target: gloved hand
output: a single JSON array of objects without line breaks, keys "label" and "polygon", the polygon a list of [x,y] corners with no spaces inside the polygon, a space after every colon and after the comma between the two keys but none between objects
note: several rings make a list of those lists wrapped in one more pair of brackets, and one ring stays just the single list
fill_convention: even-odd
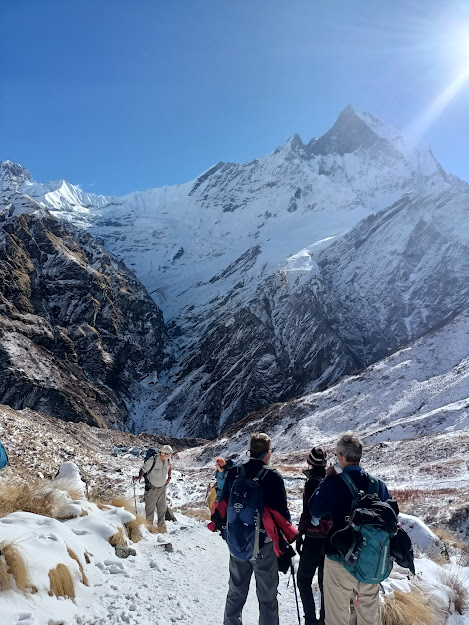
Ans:
[{"label": "gloved hand", "polygon": [[300,534],[299,534],[296,539],[296,550],[299,556],[301,554],[304,542],[304,536]]},{"label": "gloved hand", "polygon": [[222,519],[220,514],[218,510],[216,509],[212,515],[211,520],[214,524],[216,529],[220,531],[223,529],[226,523],[226,519]]}]

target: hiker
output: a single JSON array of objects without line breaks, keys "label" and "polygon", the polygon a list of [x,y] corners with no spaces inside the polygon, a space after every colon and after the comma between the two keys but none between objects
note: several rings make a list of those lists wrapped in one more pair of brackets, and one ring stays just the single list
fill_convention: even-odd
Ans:
[{"label": "hiker", "polygon": [[[350,602],[353,598],[357,617],[357,625],[375,625],[380,623],[379,583],[367,583],[356,579],[364,576],[351,564],[349,556],[353,550],[347,545],[339,551],[337,547],[340,543],[340,539],[352,535],[352,545],[356,533],[354,528],[349,525],[346,517],[351,517],[354,500],[358,501],[360,491],[367,493],[375,492],[377,496],[367,496],[368,500],[377,502],[379,507],[388,509],[390,505],[381,503],[390,499],[390,495],[384,482],[366,473],[360,465],[363,446],[359,436],[349,431],[340,434],[337,443],[337,456],[340,467],[329,466],[325,477],[309,501],[309,509],[312,516],[312,523],[316,524],[327,515],[331,514],[332,524],[326,544],[323,585],[325,608],[325,625],[349,625]],[[372,537],[368,542],[361,544],[360,557],[367,557],[375,576],[378,569],[369,550],[372,546]],[[388,561],[382,563],[383,571],[389,565],[392,569],[392,562],[387,553]],[[390,512],[395,515],[395,527],[397,527],[397,513]],[[383,579],[389,575],[390,568],[384,574]]]},{"label": "hiker", "polygon": [[[297,575],[297,580],[304,611],[305,625],[324,625],[323,574],[326,540],[327,535],[333,523],[327,518],[320,521],[318,525],[312,525],[311,520],[311,514],[308,507],[309,500],[326,475],[326,452],[322,446],[314,446],[307,458],[308,469],[302,472],[306,475],[307,480],[305,484],[303,495],[303,508],[298,527],[300,534],[296,541],[296,549],[301,558]],[[316,619],[316,609],[312,589],[312,583],[317,569],[318,573],[318,580],[321,596],[320,619]]]},{"label": "hiker", "polygon": [[[226,538],[230,552],[229,572],[230,576],[223,625],[239,625],[242,621],[242,610],[248,594],[251,577],[254,572],[260,614],[259,625],[279,625],[277,594],[278,579],[278,565],[277,558],[281,553],[281,541],[291,542],[297,537],[297,532],[289,523],[290,515],[287,505],[286,491],[282,477],[276,470],[269,468],[272,452],[271,440],[267,434],[256,433],[251,436],[249,452],[251,459],[245,464],[234,467],[229,470],[221,496],[221,500],[215,509],[209,529],[222,531],[226,529]],[[252,519],[259,520],[253,523]]]},{"label": "hiker", "polygon": [[171,468],[170,459],[173,451],[170,445],[163,445],[159,451],[146,460],[138,475],[134,479],[140,482],[142,477],[145,476],[145,512],[147,520],[153,525],[155,506],[157,511],[157,525],[160,532],[166,532],[165,516],[167,507],[166,498],[166,488],[171,479]]},{"label": "hiker", "polygon": [[207,495],[206,502],[211,512],[213,513],[215,505],[221,500],[221,496],[226,477],[228,473],[229,469],[233,467],[235,463],[230,458],[227,462],[223,457],[215,457],[215,472],[213,477],[216,481],[212,484],[211,482],[207,488]]}]

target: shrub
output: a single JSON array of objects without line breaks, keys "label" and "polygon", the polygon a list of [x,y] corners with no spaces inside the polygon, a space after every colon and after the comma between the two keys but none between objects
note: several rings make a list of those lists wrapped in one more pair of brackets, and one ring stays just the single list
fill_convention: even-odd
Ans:
[{"label": "shrub", "polygon": [[191,504],[185,504],[175,509],[175,510],[180,512],[190,517],[195,518],[201,521],[210,521],[211,517],[210,512],[207,508],[192,507]]},{"label": "shrub", "polygon": [[129,539],[136,543],[140,541],[142,537],[141,532],[141,528],[144,527],[151,533],[158,533],[157,528],[145,518],[138,514],[135,514],[135,506],[130,500],[121,496],[111,498],[110,505],[117,507],[122,507],[127,511],[133,514],[137,518],[125,524]]},{"label": "shrub", "polygon": [[9,590],[11,586],[10,579],[7,566],[4,557],[0,554],[0,591]]},{"label": "shrub", "polygon": [[67,566],[61,563],[59,563],[56,568],[49,571],[50,586],[49,595],[59,597],[67,597],[74,600],[76,595],[72,576]]},{"label": "shrub", "polygon": [[6,482],[0,484],[0,517],[3,517],[14,512],[19,511],[29,512],[49,517],[53,517],[55,498],[53,491],[41,491],[42,484],[38,485],[25,483],[18,483]]},{"label": "shrub", "polygon": [[83,567],[78,557],[73,550],[68,547],[67,546],[67,551],[70,557],[71,558],[77,562],[82,578],[82,582],[85,586],[89,586],[89,583]]},{"label": "shrub", "polygon": [[415,588],[408,592],[394,591],[394,598],[385,598],[384,604],[381,611],[381,625],[436,625],[435,607],[428,597],[419,590]]},{"label": "shrub", "polygon": [[123,547],[127,546],[127,541],[125,537],[123,528],[118,528],[118,531],[108,539],[108,542],[113,546],[119,546]]},{"label": "shrub", "polygon": [[469,610],[469,593],[467,577],[454,570],[445,570],[441,576],[441,582],[452,590],[452,596],[451,598],[454,604],[455,610],[461,615]]},{"label": "shrub", "polygon": [[10,583],[8,574],[11,574],[15,580],[16,586],[22,593],[35,592],[36,590],[31,583],[23,555],[19,547],[13,542],[3,541],[5,542],[0,543],[0,551],[4,559],[4,563],[2,577],[2,590],[5,583],[5,589],[9,587]]},{"label": "shrub", "polygon": [[84,494],[83,490],[78,487],[75,480],[64,478],[60,478],[54,480],[48,485],[55,489],[65,491],[70,497],[73,501],[84,500]]}]

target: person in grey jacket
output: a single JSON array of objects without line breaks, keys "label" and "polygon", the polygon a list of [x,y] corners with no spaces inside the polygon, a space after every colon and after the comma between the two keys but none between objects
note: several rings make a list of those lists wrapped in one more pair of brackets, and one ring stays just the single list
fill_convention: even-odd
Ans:
[{"label": "person in grey jacket", "polygon": [[170,445],[163,445],[157,455],[149,457],[141,469],[139,474],[135,479],[140,482],[144,474],[146,478],[145,493],[145,511],[147,520],[153,524],[155,508],[157,512],[157,525],[160,532],[166,532],[165,517],[167,505],[166,500],[166,488],[171,479],[171,469],[170,458],[173,451]]}]

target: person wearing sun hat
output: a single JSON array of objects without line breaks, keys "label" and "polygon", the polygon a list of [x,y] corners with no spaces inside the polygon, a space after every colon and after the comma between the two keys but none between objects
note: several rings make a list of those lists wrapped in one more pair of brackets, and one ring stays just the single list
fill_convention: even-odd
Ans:
[{"label": "person wearing sun hat", "polygon": [[145,511],[147,520],[153,524],[154,513],[156,508],[158,520],[158,530],[161,532],[166,532],[165,517],[167,505],[166,498],[166,488],[171,479],[171,468],[170,459],[174,449],[169,445],[163,445],[157,453],[147,459],[140,471],[139,475],[136,479],[140,480],[145,475],[147,479],[145,490]]},{"label": "person wearing sun hat", "polygon": [[[331,521],[323,518],[317,526],[313,525],[308,503],[313,494],[326,475],[326,464],[327,454],[324,448],[318,445],[313,447],[307,457],[308,468],[303,472],[306,476],[307,480],[305,484],[303,495],[303,509],[298,528],[300,534],[296,541],[297,551],[300,555],[300,562],[297,576],[297,580],[305,616],[305,625],[324,625],[323,573],[325,553],[326,537],[332,525]],[[316,609],[312,589],[312,584],[316,571],[318,571],[318,581],[321,594],[320,618],[316,618]]]}]

